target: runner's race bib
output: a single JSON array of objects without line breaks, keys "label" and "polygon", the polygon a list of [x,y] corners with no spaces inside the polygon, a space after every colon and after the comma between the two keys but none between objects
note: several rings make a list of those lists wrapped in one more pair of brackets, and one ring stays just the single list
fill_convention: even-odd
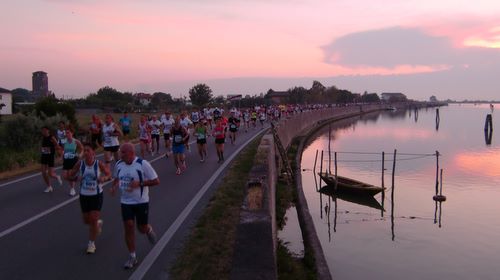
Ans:
[{"label": "runner's race bib", "polygon": [[131,182],[132,180],[133,182],[133,178],[126,176],[122,177],[120,177],[119,182],[120,182],[119,186],[121,191],[127,191]]},{"label": "runner's race bib", "polygon": [[97,187],[97,181],[92,177],[94,176],[83,177],[81,187],[86,190],[91,191],[96,191]]},{"label": "runner's race bib", "polygon": [[44,154],[51,154],[51,148],[49,147],[42,147],[41,149],[41,153]]},{"label": "runner's race bib", "polygon": [[180,135],[175,135],[174,137],[174,141],[177,143],[182,143],[182,141],[183,137]]},{"label": "runner's race bib", "polygon": [[201,140],[205,139],[206,138],[205,134],[198,134],[198,139]]},{"label": "runner's race bib", "polygon": [[73,159],[77,156],[73,153],[64,153],[63,157],[65,158],[63,159]]}]

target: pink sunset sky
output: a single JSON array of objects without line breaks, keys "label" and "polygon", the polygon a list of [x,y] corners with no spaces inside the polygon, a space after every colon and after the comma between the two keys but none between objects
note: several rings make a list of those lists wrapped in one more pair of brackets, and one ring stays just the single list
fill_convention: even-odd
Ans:
[{"label": "pink sunset sky", "polygon": [[11,89],[19,87],[31,89],[31,72],[42,70],[49,74],[49,87],[58,97],[67,96],[81,97],[107,85],[122,91],[153,93],[159,91],[170,93],[174,96],[186,95],[189,88],[200,82],[206,83],[214,90],[214,94],[258,94],[269,89],[285,90],[294,86],[310,87],[313,80],[318,80],[326,86],[334,85],[355,92],[403,92],[413,99],[426,100],[433,94],[439,98],[500,100],[500,1],[428,0],[382,0],[376,1],[334,0],[256,0],[252,1],[234,0],[182,0],[135,0],[22,0],[1,2],[0,32],[2,39],[0,43],[0,87]]}]

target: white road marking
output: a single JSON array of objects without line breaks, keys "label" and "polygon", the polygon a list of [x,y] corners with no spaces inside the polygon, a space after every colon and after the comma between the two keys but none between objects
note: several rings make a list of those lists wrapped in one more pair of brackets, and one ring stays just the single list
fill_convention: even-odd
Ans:
[{"label": "white road marking", "polygon": [[[78,199],[79,198],[78,194],[77,196],[71,198],[42,212],[30,218],[11,227],[5,230],[0,233],[0,238],[1,238],[27,225],[53,212]],[[164,157],[164,155],[161,155],[153,159],[149,160],[148,160],[151,164],[152,163]],[[104,182],[103,187],[111,183],[113,181],[109,181],[105,183]],[[189,142],[189,144],[192,144],[196,142],[194,140],[193,142]],[[30,176],[32,177],[40,174],[34,174]],[[28,177],[24,177],[25,180]],[[20,180],[24,178],[19,179]]]},{"label": "white road marking", "polygon": [[223,163],[197,193],[194,197],[184,209],[174,222],[163,235],[161,238],[136,269],[129,279],[142,279],[148,271],[163,250],[194,208],[196,205],[220,174],[226,167],[239,153],[249,143],[254,139],[261,134],[261,131],[250,138],[231,155],[228,160]]},{"label": "white road marking", "polygon": [[[33,174],[17,179],[1,184],[0,183],[0,188],[13,184],[29,179],[37,176],[41,176],[41,174],[42,173],[38,172],[34,174]],[[59,170],[62,169],[62,166],[59,166],[54,168],[55,170]],[[95,156],[97,157],[101,157],[105,154],[99,154]],[[196,142],[197,141],[193,141],[188,143],[190,145]],[[133,145],[135,146],[139,145],[138,143],[136,144]]]}]

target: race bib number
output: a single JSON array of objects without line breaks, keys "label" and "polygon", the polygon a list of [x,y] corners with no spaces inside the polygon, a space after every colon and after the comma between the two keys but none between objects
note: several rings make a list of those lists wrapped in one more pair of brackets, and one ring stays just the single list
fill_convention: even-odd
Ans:
[{"label": "race bib number", "polygon": [[133,180],[133,178],[125,176],[124,177],[120,177],[119,184],[119,186],[120,190],[125,191],[127,191],[130,185],[130,184]]},{"label": "race bib number", "polygon": [[97,181],[91,176],[87,177],[84,177],[82,181],[81,187],[86,190],[91,191],[96,191],[97,187]]},{"label": "race bib number", "polygon": [[198,134],[198,139],[201,140],[205,139],[206,138],[205,134]]},{"label": "race bib number", "polygon": [[73,153],[64,153],[63,157],[65,158],[63,159],[74,159],[76,155]]},{"label": "race bib number", "polygon": [[232,129],[236,129],[237,127],[235,124],[231,124],[230,127]]},{"label": "race bib number", "polygon": [[111,136],[108,135],[104,137],[104,142],[106,145],[110,145],[112,144],[112,140]]},{"label": "race bib number", "polygon": [[174,141],[177,143],[181,143],[183,138],[182,137],[181,135],[175,135],[174,137]]},{"label": "race bib number", "polygon": [[41,153],[44,154],[51,154],[51,150],[50,147],[42,147],[41,149]]}]

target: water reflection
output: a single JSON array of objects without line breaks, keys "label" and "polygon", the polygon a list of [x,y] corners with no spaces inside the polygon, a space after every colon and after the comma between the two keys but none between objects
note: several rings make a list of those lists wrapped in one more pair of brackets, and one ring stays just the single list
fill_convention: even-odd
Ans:
[{"label": "water reflection", "polygon": [[491,130],[484,130],[485,142],[487,146],[488,144],[488,146],[492,144],[492,139],[493,131]]}]

